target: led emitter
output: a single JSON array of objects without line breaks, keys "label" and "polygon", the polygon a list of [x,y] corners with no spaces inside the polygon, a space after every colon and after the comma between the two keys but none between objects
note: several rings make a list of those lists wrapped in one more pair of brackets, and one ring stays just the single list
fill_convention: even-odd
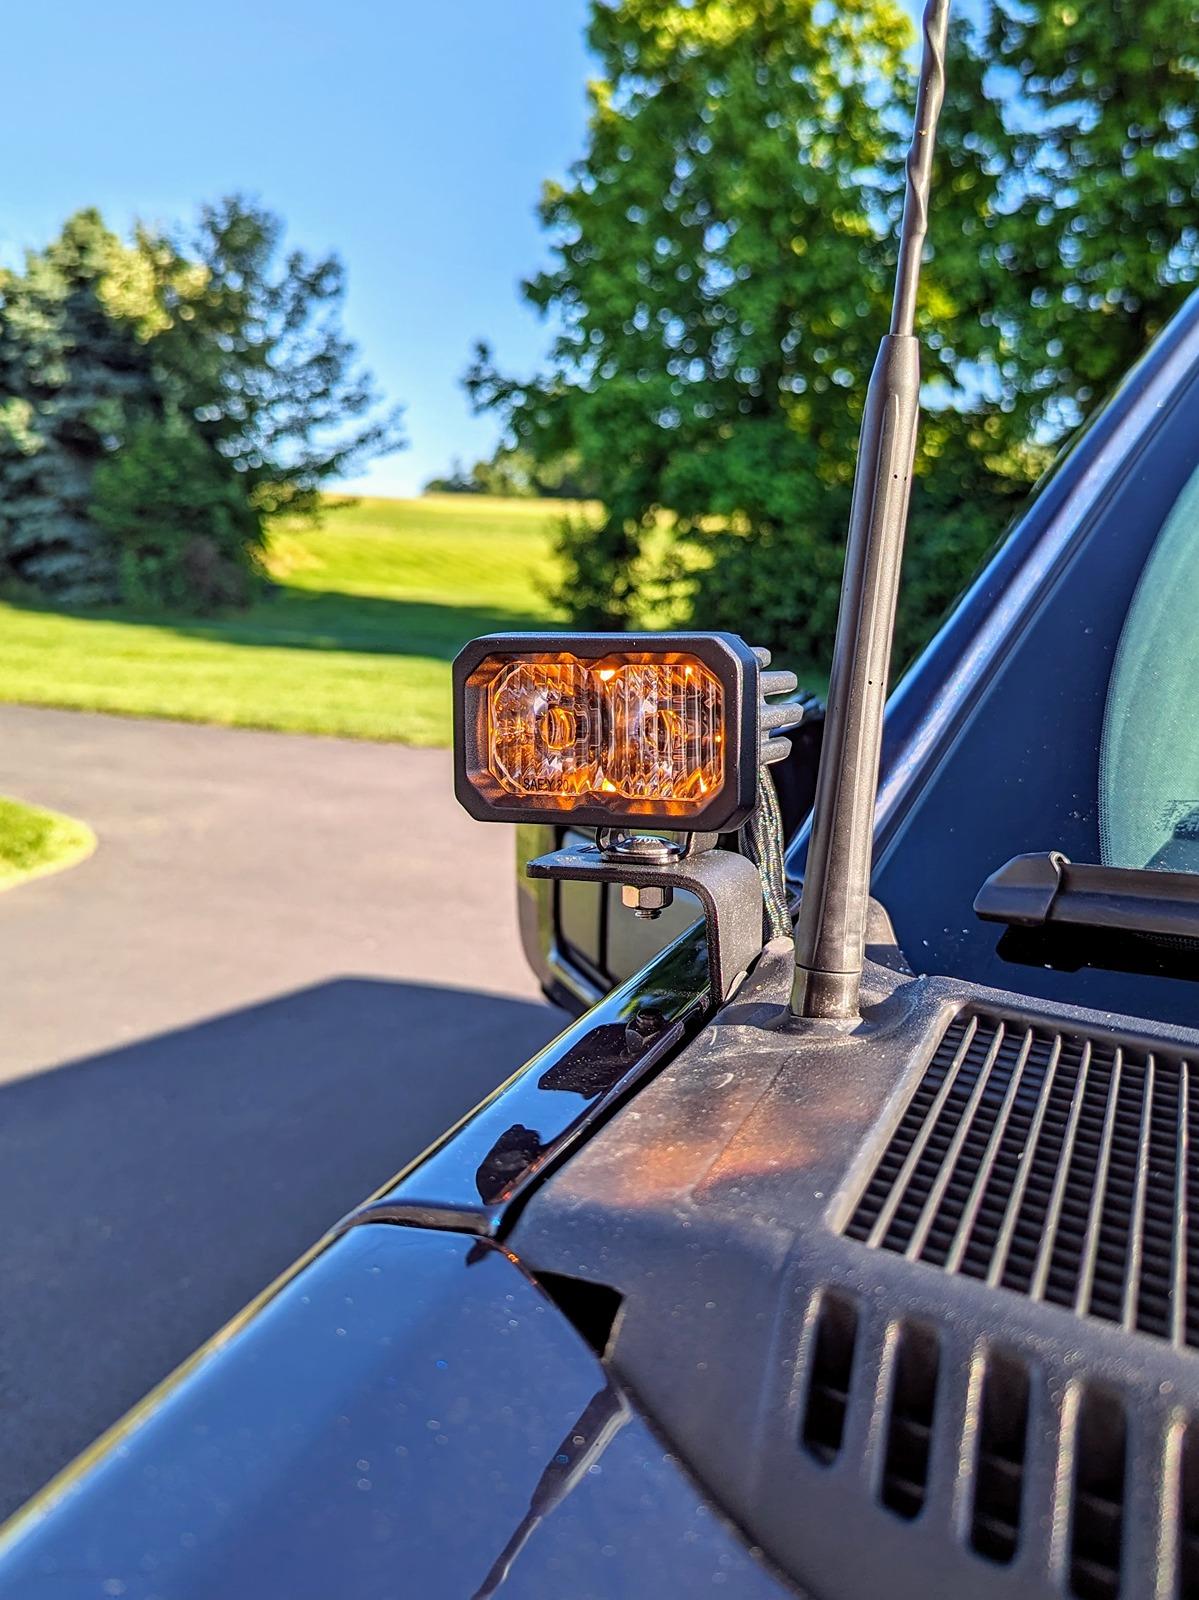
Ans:
[{"label": "led emitter", "polygon": [[502,788],[515,795],[543,795],[565,800],[612,795],[677,807],[680,815],[697,808],[721,784],[721,685],[700,661],[606,660],[592,665],[567,655],[550,661],[515,660],[501,667],[487,687],[488,767]]}]

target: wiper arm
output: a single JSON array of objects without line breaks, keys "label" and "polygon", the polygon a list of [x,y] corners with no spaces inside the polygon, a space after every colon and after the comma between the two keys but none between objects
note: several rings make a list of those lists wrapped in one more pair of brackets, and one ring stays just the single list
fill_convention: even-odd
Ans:
[{"label": "wiper arm", "polygon": [[1059,851],[1016,856],[988,878],[975,898],[974,909],[979,918],[1031,929],[1056,924],[1172,938],[1199,938],[1199,874],[1073,863]]},{"label": "wiper arm", "polygon": [[1009,931],[1000,942],[999,953],[1007,959],[1074,969],[1087,965],[1199,979],[1199,874],[1074,863],[1058,851],[1016,856],[989,877],[975,898],[974,911],[981,919],[1006,924]]}]

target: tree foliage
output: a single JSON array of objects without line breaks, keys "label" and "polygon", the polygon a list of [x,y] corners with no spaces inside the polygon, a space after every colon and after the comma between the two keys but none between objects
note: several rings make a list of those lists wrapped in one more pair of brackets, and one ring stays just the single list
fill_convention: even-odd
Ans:
[{"label": "tree foliage", "polygon": [[580,621],[624,622],[632,604],[641,534],[662,505],[674,511],[686,533],[717,517],[763,544],[796,538],[789,616],[813,610],[828,589],[830,555],[847,509],[862,380],[873,359],[886,289],[894,182],[876,176],[893,168],[893,131],[880,113],[879,82],[904,80],[909,26],[898,5],[861,0],[823,9],[803,0],[699,0],[689,8],[649,0],[594,6],[589,38],[603,75],[592,87],[588,149],[565,186],[547,185],[540,214],[554,242],[555,265],[525,286],[529,300],[561,323],[549,372],[526,384],[503,378],[482,351],[467,380],[478,404],[501,407],[516,438],[541,459],[571,449],[602,478],[607,523],[566,543],[574,565],[569,598]]},{"label": "tree foliage", "polygon": [[[24,269],[0,274],[0,544],[0,570],[58,599],[82,603],[119,599],[206,606],[244,596],[262,534],[262,516],[280,508],[312,511],[322,482],[399,443],[397,414],[379,414],[369,378],[357,369],[356,352],[339,327],[345,276],[336,258],[282,252],[280,220],[251,202],[236,196],[204,209],[190,233],[139,226],[125,243],[91,210],[75,215],[45,250],[27,253]],[[221,556],[215,564],[197,560],[202,547]],[[161,472],[155,482],[154,452],[161,452]]]},{"label": "tree foliage", "polygon": [[[855,0],[832,7],[791,0],[594,0],[589,35],[601,72],[592,89],[587,149],[564,185],[547,185],[541,209],[554,260],[523,292],[558,328],[545,371],[525,380],[505,375],[483,348],[466,376],[475,405],[500,412],[512,441],[543,463],[568,450],[598,479],[609,516],[601,528],[566,528],[567,600],[580,622],[622,625],[636,613],[644,536],[669,511],[678,529],[676,570],[697,624],[732,626],[799,659],[826,659],[833,628],[862,394],[886,316],[911,96],[909,20],[895,0]],[[1088,11],[1062,0],[994,0],[980,24],[955,26],[928,265],[920,303],[930,401],[921,434],[901,621],[904,652],[917,646],[1001,530],[1056,442],[1112,384],[1193,282],[1196,258],[1195,66],[1186,21],[1194,0],[1151,0],[1134,14],[1103,0]]]},{"label": "tree foliage", "polygon": [[116,575],[121,599],[140,608],[208,611],[245,604],[255,590],[263,541],[262,518],[241,484],[201,436],[175,415],[163,421],[143,421],[135,426],[120,449],[105,456],[95,467],[89,513],[116,558]]},{"label": "tree foliage", "polygon": [[540,463],[526,448],[502,444],[487,458],[478,460],[469,470],[455,457],[448,473],[431,478],[424,486],[425,493],[474,494],[514,498],[592,499],[598,494],[597,482],[584,476],[576,459],[568,453]]},{"label": "tree foliage", "polygon": [[1006,438],[1055,440],[1078,425],[1116,383],[1199,280],[1199,60],[1193,47],[1199,15],[1193,0],[1149,0],[1133,8],[1114,0],[991,0],[977,29],[958,26],[950,71],[957,86],[948,108],[941,166],[951,179],[945,216],[936,223],[937,282],[958,292],[958,311],[940,344],[944,368],[982,392],[1007,422]]},{"label": "tree foliage", "polygon": [[0,565],[44,591],[83,601],[111,598],[114,574],[111,560],[88,515],[93,471],[106,452],[118,446],[131,422],[153,415],[159,403],[150,350],[125,310],[131,276],[131,255],[92,210],[73,216],[45,251],[28,254],[24,271],[0,273],[0,547]]},{"label": "tree foliage", "polygon": [[281,219],[240,196],[203,208],[197,226],[189,232],[138,232],[138,250],[154,265],[155,299],[169,320],[153,343],[158,372],[172,407],[189,418],[205,441],[242,476],[260,510],[313,511],[321,485],[332,477],[344,476],[365,459],[398,447],[399,412],[377,414],[373,381],[357,365],[357,351],[339,326],[346,272],[335,254],[313,258],[298,250],[283,252]]}]

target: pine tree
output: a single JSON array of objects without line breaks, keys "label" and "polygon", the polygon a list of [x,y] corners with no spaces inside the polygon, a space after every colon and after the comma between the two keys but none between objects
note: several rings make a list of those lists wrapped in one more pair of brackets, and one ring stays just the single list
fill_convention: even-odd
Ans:
[{"label": "pine tree", "polygon": [[339,324],[345,276],[336,256],[281,255],[282,223],[260,207],[233,196],[204,209],[192,233],[138,227],[127,245],[105,227],[96,211],[78,212],[44,251],[28,253],[23,270],[0,273],[0,572],[68,604],[128,601],[204,608],[251,594],[265,515],[280,509],[314,512],[324,482],[401,443],[397,412],[379,413],[371,381]]},{"label": "pine tree", "polygon": [[87,514],[96,464],[124,438],[131,419],[154,417],[162,407],[150,351],[130,317],[114,315],[113,298],[130,279],[130,253],[91,210],[75,214],[45,251],[28,253],[23,271],[0,273],[0,438],[0,570],[70,603],[116,599],[117,578],[114,560]]},{"label": "pine tree", "polygon": [[315,511],[323,483],[350,474],[365,460],[402,447],[399,407],[380,412],[372,377],[358,365],[358,351],[339,323],[346,287],[345,269],[335,254],[311,257],[298,250],[282,250],[282,220],[260,205],[236,195],[202,208],[195,228],[139,232],[138,245],[155,274],[166,323],[153,342],[154,366],[173,407],[189,418],[205,441],[237,472],[259,510]]}]

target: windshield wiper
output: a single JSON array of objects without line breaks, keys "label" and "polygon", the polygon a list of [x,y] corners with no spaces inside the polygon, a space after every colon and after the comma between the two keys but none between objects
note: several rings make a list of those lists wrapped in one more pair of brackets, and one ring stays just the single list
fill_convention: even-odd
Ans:
[{"label": "windshield wiper", "polygon": [[975,898],[974,911],[981,919],[1008,925],[997,952],[1006,960],[1073,970],[1087,966],[1199,979],[1199,874],[1074,863],[1058,851],[1016,856],[989,877]]}]

